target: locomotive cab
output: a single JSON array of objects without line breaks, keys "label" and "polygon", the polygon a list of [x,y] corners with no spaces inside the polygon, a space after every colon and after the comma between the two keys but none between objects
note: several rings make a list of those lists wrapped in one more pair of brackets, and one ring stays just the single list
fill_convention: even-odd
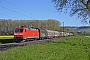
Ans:
[{"label": "locomotive cab", "polygon": [[23,40],[23,36],[25,29],[23,28],[16,28],[14,32],[14,41],[17,42],[21,42]]}]

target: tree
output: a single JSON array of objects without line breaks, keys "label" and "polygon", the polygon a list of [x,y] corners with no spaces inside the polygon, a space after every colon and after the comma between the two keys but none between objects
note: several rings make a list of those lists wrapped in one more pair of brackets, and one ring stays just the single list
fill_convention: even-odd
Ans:
[{"label": "tree", "polygon": [[87,22],[90,18],[89,19],[90,15],[90,0],[52,0],[52,1],[55,5],[55,6],[58,11],[63,12],[61,11],[65,9],[66,14],[69,9],[70,11],[69,10],[70,16],[72,16],[76,14],[77,14],[78,18],[80,18],[81,19],[83,23],[87,23]]}]

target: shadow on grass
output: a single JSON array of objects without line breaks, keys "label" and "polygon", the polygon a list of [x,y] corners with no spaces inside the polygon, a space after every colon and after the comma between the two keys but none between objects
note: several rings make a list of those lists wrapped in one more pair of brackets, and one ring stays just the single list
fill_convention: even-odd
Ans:
[{"label": "shadow on grass", "polygon": [[13,39],[0,39],[0,43],[2,44],[6,43],[10,43],[14,42]]}]

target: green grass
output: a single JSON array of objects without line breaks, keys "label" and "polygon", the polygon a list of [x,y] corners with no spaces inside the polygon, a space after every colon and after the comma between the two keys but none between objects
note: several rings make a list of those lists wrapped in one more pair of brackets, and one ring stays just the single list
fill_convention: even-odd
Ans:
[{"label": "green grass", "polygon": [[49,43],[39,44],[32,45],[20,47],[15,47],[17,48],[10,49],[6,51],[0,52],[0,60],[90,60],[90,38],[86,37],[82,37],[78,36],[80,37],[73,37],[57,40],[53,41]]}]

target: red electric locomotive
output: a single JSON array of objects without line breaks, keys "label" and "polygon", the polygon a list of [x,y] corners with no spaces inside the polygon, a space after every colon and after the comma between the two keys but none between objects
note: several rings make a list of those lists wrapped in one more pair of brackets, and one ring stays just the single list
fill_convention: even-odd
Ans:
[{"label": "red electric locomotive", "polygon": [[39,35],[40,37],[39,33],[39,29],[35,28],[30,28],[23,27],[19,28],[16,28],[14,32],[14,41],[16,42],[27,41],[29,39],[39,39]]}]

